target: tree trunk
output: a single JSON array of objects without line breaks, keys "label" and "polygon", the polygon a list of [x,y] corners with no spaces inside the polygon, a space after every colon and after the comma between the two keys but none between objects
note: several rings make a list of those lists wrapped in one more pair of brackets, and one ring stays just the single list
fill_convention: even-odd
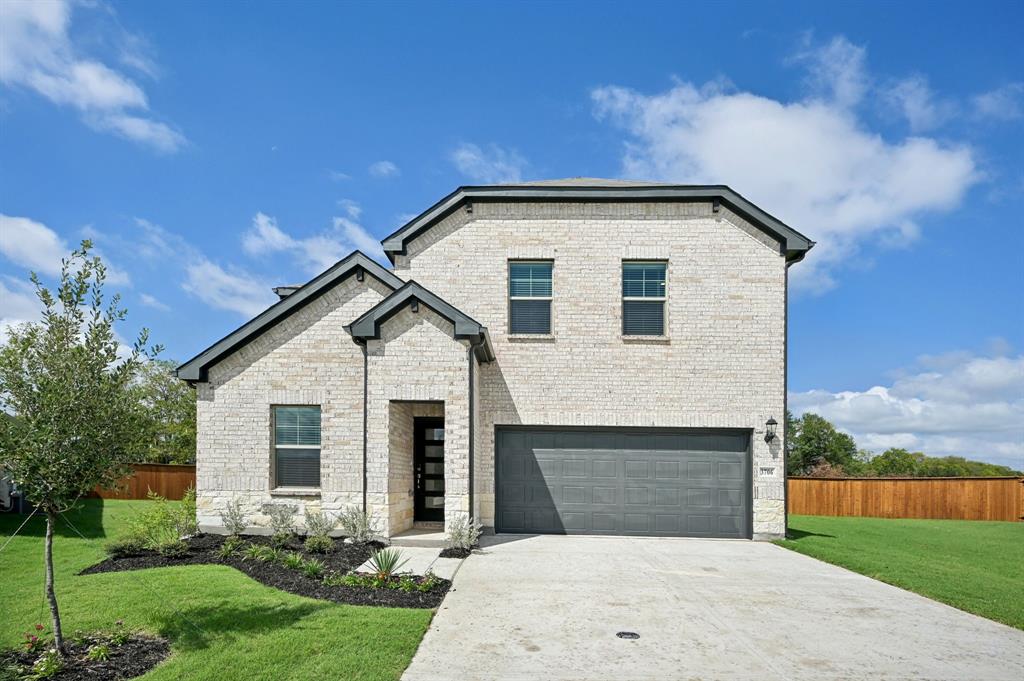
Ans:
[{"label": "tree trunk", "polygon": [[45,575],[45,593],[50,609],[55,648],[63,658],[66,654],[58,605],[54,590],[52,548],[54,527],[56,522],[56,513],[47,510],[47,523],[44,547]]}]

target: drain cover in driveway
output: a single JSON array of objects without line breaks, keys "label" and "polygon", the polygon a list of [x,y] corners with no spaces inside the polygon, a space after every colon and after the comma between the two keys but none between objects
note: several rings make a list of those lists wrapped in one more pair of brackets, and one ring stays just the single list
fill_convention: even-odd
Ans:
[{"label": "drain cover in driveway", "polygon": [[624,639],[634,640],[639,638],[639,634],[634,632],[625,631],[621,631],[616,633],[617,637]]}]

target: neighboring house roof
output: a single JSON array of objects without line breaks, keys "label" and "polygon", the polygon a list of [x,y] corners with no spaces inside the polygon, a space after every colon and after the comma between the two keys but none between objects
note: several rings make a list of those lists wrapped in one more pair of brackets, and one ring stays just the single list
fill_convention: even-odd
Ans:
[{"label": "neighboring house roof", "polygon": [[346,328],[356,340],[379,339],[381,325],[414,301],[423,304],[453,324],[455,339],[469,339],[478,358],[482,362],[494,361],[494,355],[486,328],[476,321],[415,281],[410,280],[361,316]]},{"label": "neighboring house roof", "polygon": [[354,252],[294,291],[245,324],[180,366],[176,371],[177,377],[192,382],[206,380],[206,372],[208,368],[256,336],[351,276],[361,271],[368,273],[392,289],[397,289],[403,285],[403,281],[391,272],[359,251]]},{"label": "neighboring house roof", "polygon": [[528,202],[562,201],[583,202],[676,202],[710,201],[723,204],[761,230],[779,241],[782,251],[789,262],[799,261],[814,244],[810,239],[761,209],[725,185],[679,185],[590,178],[570,178],[568,179],[505,185],[460,187],[382,241],[384,251],[393,263],[396,255],[404,254],[409,241],[424,233],[463,205],[476,201],[505,202],[519,201]]}]

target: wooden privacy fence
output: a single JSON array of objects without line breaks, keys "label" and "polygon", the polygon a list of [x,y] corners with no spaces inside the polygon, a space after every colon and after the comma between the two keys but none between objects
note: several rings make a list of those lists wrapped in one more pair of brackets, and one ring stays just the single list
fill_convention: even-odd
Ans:
[{"label": "wooden privacy fence", "polygon": [[192,465],[150,464],[133,464],[134,473],[122,479],[113,490],[96,489],[95,495],[106,499],[146,499],[150,490],[168,499],[180,500],[188,488],[195,486],[196,476],[196,467]]},{"label": "wooden privacy fence", "polygon": [[1024,521],[1024,478],[788,478],[787,503],[789,513],[801,515],[860,516],[899,518]]}]

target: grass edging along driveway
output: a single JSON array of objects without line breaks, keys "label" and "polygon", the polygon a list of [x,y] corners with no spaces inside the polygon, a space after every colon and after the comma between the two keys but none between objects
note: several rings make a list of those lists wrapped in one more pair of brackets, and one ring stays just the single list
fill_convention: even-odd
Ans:
[{"label": "grass edging along driveway", "polygon": [[778,545],[917,593],[952,606],[1020,629],[1024,626],[1024,523],[946,520],[891,519],[855,517],[789,516],[789,539],[776,541]]},{"label": "grass edging along driveway", "polygon": [[[56,585],[66,632],[109,628],[120,618],[127,627],[143,629],[171,640],[172,657],[142,678],[151,681],[178,679],[284,679],[339,678],[369,681],[398,679],[410,661],[433,616],[430,610],[349,606],[297,596],[257,583],[231,566],[197,565],[78,576],[78,572],[104,559],[103,546],[146,501],[88,500],[81,509],[66,515],[86,539],[82,539],[62,521],[54,546]],[[6,611],[0,622],[0,648],[16,647],[35,622],[50,623],[43,598],[42,543],[45,521],[37,515],[0,554],[0,595]],[[5,513],[0,516],[0,535],[6,540],[26,517]]]}]

